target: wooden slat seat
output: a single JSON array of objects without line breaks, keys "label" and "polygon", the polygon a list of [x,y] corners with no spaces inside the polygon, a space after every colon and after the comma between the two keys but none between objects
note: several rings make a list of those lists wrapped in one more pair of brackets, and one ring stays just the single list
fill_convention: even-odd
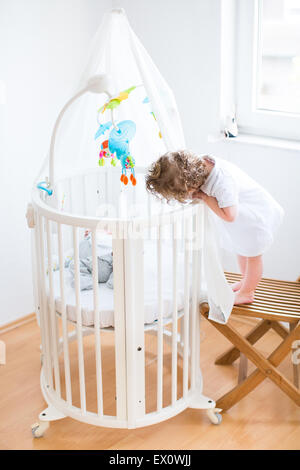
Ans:
[{"label": "wooden slat seat", "polygon": [[[278,281],[273,279],[263,278],[258,285],[255,294],[255,299],[252,304],[235,306],[232,313],[243,315],[250,317],[273,319],[279,321],[297,322],[300,318],[300,282]],[[231,284],[240,280],[241,276],[240,274],[225,272],[226,278]]]},{"label": "wooden slat seat", "polygon": [[[266,378],[270,379],[300,407],[299,375],[299,364],[293,363],[294,384],[289,381],[276,369],[287,354],[293,352],[293,345],[298,343],[300,339],[300,282],[294,282],[263,278],[257,287],[253,304],[233,306],[232,315],[236,314],[240,316],[253,317],[261,320],[244,338],[236,329],[231,326],[230,322],[224,325],[207,320],[234,345],[231,348],[217,358],[214,364],[223,365],[231,364],[240,357],[238,382],[237,386],[217,400],[216,406],[226,411],[249,393]],[[272,328],[282,338],[282,342],[266,359],[253,345]],[[240,274],[225,272],[226,278],[230,284],[238,281],[242,278]],[[206,302],[200,305],[200,313],[208,319],[209,306]],[[247,359],[249,359],[258,367],[247,377]],[[283,322],[289,323],[289,330],[281,323]]]}]

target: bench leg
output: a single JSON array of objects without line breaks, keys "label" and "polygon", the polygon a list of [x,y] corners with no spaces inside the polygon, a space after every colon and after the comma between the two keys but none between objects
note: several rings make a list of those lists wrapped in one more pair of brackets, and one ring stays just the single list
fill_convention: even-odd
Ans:
[{"label": "bench leg", "polygon": [[272,353],[267,359],[260,353],[236,330],[227,324],[223,325],[207,320],[228,339],[258,367],[254,372],[232,390],[217,401],[217,407],[226,410],[230,408],[242,398],[249,393],[267,377],[276,384],[300,407],[300,391],[280,373],[276,368],[290,351],[291,345],[293,341],[300,338],[300,324],[295,328]]},{"label": "bench leg", "polygon": [[[246,336],[247,341],[251,344],[255,344],[271,327],[271,321],[267,320],[262,320],[259,324],[254,327]],[[240,351],[235,346],[218,357],[215,361],[215,365],[231,365],[240,355]]]},{"label": "bench leg", "polygon": [[289,331],[285,328],[277,321],[272,321],[271,324],[272,322],[271,328],[283,339],[284,339],[289,335]]},{"label": "bench leg", "polygon": [[[299,364],[293,364],[293,378],[294,384],[298,389],[300,388],[299,383]],[[296,328],[297,324],[295,323],[291,323],[289,324],[290,332],[291,332]]]},{"label": "bench leg", "polygon": [[247,377],[248,364],[248,360],[246,356],[242,353],[240,353],[239,373],[238,376],[238,383],[240,383],[244,381]]}]

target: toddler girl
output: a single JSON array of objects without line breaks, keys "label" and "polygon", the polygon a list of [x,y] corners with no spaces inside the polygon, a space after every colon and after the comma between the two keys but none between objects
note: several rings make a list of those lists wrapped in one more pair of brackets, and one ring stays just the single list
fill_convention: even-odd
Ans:
[{"label": "toddler girl", "polygon": [[187,202],[192,199],[201,199],[217,216],[221,230],[221,243],[224,248],[237,254],[238,261],[242,275],[242,280],[232,286],[235,293],[235,305],[253,302],[255,289],[262,276],[262,254],[269,248],[273,241],[273,235],[283,219],[283,209],[266,190],[235,165],[219,158],[208,156],[200,157],[186,150],[174,152],[169,152],[162,156],[151,166],[146,178],[146,186],[148,191],[169,201],[173,199],[183,203]]}]

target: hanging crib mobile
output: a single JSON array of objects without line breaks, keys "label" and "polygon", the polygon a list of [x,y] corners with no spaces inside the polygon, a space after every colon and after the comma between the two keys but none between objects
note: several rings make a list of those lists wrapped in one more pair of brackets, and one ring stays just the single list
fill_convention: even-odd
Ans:
[{"label": "hanging crib mobile", "polygon": [[[130,152],[130,141],[134,138],[136,131],[136,124],[131,120],[125,120],[116,124],[114,117],[114,109],[120,106],[121,102],[128,99],[129,95],[136,87],[134,86],[119,93],[116,97],[110,98],[108,102],[103,105],[98,111],[98,121],[99,127],[95,135],[95,139],[97,139],[113,127],[109,134],[109,138],[103,141],[102,140],[99,156],[99,167],[104,166],[105,162],[105,159],[110,159],[111,165],[115,166],[119,160],[122,168],[121,181],[124,185],[128,184],[127,170],[130,170],[130,181],[134,187],[136,184],[135,169],[135,161]],[[101,124],[99,119],[99,115],[105,113],[106,110],[110,110],[112,120],[105,123]]]}]

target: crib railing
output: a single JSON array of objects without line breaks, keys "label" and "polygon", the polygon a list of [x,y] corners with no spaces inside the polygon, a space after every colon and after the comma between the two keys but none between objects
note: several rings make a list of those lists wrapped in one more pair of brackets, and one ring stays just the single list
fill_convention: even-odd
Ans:
[{"label": "crib railing", "polygon": [[[92,424],[115,427],[127,427],[132,428],[158,422],[173,416],[188,406],[188,396],[201,382],[199,359],[199,317],[197,308],[200,288],[201,262],[201,243],[202,205],[197,205],[180,208],[170,208],[163,205],[157,211],[157,202],[141,190],[140,194],[130,190],[126,193],[125,208],[120,208],[112,189],[110,172],[103,172],[100,176],[98,171],[96,178],[92,173],[79,176],[80,193],[76,191],[75,178],[68,178],[58,183],[55,201],[50,204],[50,199],[36,192],[34,196],[34,206],[36,217],[35,233],[37,252],[38,299],[41,331],[43,364],[41,378],[42,389],[47,402],[52,404],[61,413]],[[114,283],[113,297],[114,311],[114,328],[101,328],[101,299],[98,286],[97,235],[100,229],[110,232],[112,241]],[[90,231],[92,240],[93,326],[87,326],[82,323],[79,245],[86,229]],[[152,260],[155,272],[157,320],[149,325],[144,325],[145,262],[144,258],[145,240],[154,239],[156,258]],[[76,321],[70,322],[66,297],[65,252],[72,248],[74,263],[74,281]],[[171,317],[165,318],[165,289],[163,272],[167,261],[172,265],[172,292],[173,304]],[[147,390],[146,380],[148,339],[151,335],[155,340],[153,358],[151,365],[151,378],[156,384]],[[95,215],[100,200],[108,207],[114,207],[116,216],[99,217]],[[60,311],[57,311],[54,262],[58,258]],[[126,216],[131,204],[139,198],[139,205],[143,204],[143,216],[137,209],[137,216]],[[165,260],[164,249],[166,238],[171,245],[172,259]],[[98,199],[93,208],[89,203],[88,189]],[[114,358],[114,367],[108,366],[106,359],[111,350]],[[82,211],[77,215],[78,205],[82,203]],[[60,201],[65,194],[63,209]],[[183,281],[183,300],[180,293]],[[95,366],[92,372],[91,361]]]}]

